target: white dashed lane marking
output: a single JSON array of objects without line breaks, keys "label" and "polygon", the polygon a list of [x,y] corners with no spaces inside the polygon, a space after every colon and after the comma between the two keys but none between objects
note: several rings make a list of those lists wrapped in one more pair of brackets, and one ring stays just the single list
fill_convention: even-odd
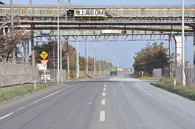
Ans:
[{"label": "white dashed lane marking", "polygon": [[101,105],[105,105],[106,101],[105,99],[102,99]]},{"label": "white dashed lane marking", "polygon": [[100,122],[106,121],[105,120],[105,111],[100,111]]},{"label": "white dashed lane marking", "polygon": [[107,94],[104,92],[103,91],[102,96],[105,96]]}]

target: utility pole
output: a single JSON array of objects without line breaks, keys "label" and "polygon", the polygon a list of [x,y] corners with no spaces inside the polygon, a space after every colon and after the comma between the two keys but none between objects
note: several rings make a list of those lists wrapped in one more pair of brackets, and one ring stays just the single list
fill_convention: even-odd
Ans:
[{"label": "utility pole", "polygon": [[[77,34],[76,45],[77,43],[76,48],[76,64],[77,76],[77,80],[79,76],[79,45],[78,40],[78,36]],[[78,34],[78,29],[77,32]]]},{"label": "utility pole", "polygon": [[182,0],[182,85],[185,86],[186,85],[185,80],[185,72],[184,69],[185,71],[185,66],[184,53],[184,0]]},{"label": "utility pole", "polygon": [[30,5],[32,5],[32,0],[30,0]]},{"label": "utility pole", "polygon": [[11,12],[10,10],[11,14],[11,31],[15,30],[14,29],[13,16],[13,0],[10,0],[10,6]]},{"label": "utility pole", "polygon": [[85,57],[86,63],[85,61],[86,65],[86,74],[88,77],[88,46],[87,37],[86,35],[85,48]]},{"label": "utility pole", "polygon": [[61,2],[62,4],[62,0],[58,0],[58,8],[57,12],[58,16],[57,29],[58,34],[57,32],[58,36],[57,40],[58,38],[57,46],[57,52],[58,58],[57,69],[58,73],[57,78],[58,85],[59,83],[59,77],[60,79],[59,74],[59,37],[60,39],[59,34],[59,6]]},{"label": "utility pole", "polygon": [[188,61],[188,43],[187,34],[186,37],[186,61]]},{"label": "utility pole", "polygon": [[[14,23],[13,18],[14,20],[13,15],[13,0],[10,0],[10,7],[11,11],[10,9],[11,15],[11,31],[14,31]],[[15,49],[13,49],[12,56],[12,63],[15,63]]]},{"label": "utility pole", "polygon": [[86,67],[86,74],[88,77],[88,46],[87,37],[86,35],[85,48],[85,53]]},{"label": "utility pole", "polygon": [[62,37],[61,34],[61,30],[60,32],[60,70],[62,70],[62,44],[61,37]]},{"label": "utility pole", "polygon": [[96,64],[96,53],[95,42],[94,45],[94,77],[95,75],[95,71],[96,67],[95,62]]},{"label": "utility pole", "polygon": [[54,46],[53,48],[53,70],[55,70],[55,64],[54,51]]}]

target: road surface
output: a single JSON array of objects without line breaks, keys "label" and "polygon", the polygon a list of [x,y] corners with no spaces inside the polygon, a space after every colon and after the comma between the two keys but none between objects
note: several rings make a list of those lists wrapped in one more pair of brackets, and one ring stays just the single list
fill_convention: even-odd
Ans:
[{"label": "road surface", "polygon": [[65,82],[66,85],[41,94],[16,104],[12,104],[12,106],[0,107],[0,129],[191,129],[195,128],[195,101],[189,100],[180,96],[158,88],[149,85],[150,81],[145,81],[134,78],[132,76],[129,72],[122,72],[117,76],[110,76],[84,81],[73,81]]}]

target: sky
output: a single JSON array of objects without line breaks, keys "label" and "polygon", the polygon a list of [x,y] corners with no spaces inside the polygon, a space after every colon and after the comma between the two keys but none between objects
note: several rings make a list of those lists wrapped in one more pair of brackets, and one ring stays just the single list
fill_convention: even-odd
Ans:
[{"label": "sky", "polygon": [[[111,47],[114,52],[120,59],[118,62],[120,68],[121,67],[125,67],[127,68],[132,67],[133,61],[133,56],[135,56],[135,53],[139,51],[146,46],[147,42],[145,41],[124,41],[120,42],[99,42],[95,43],[95,47],[97,48],[97,55],[96,57],[98,61],[99,59],[99,48],[101,44],[110,44],[106,47]],[[164,1],[156,0],[70,0],[71,5],[181,5],[182,0],[162,0]],[[188,59],[191,65],[192,63],[193,65],[193,37],[191,36],[192,37],[188,37]],[[39,5],[57,5],[57,0],[32,0],[32,4]],[[89,54],[88,55],[93,58],[94,58],[94,42],[89,42],[88,45],[89,50]],[[79,51],[81,56],[85,56],[85,43],[80,42],[82,43],[79,43]],[[14,5],[15,4],[29,4],[30,2],[29,1],[31,0],[13,0]],[[195,0],[184,0],[184,4],[187,5],[195,5]],[[167,41],[159,41],[156,43],[164,42],[164,47],[168,48],[169,45]],[[10,4],[10,0],[0,0],[6,4]],[[111,55],[111,57],[116,59],[115,55]],[[74,46],[76,46],[76,43],[70,43]],[[150,41],[150,45],[151,44],[155,41]],[[175,50],[175,45],[174,45],[173,46],[173,50]],[[64,0],[64,4],[65,4],[65,0]],[[174,41],[173,39],[173,45]],[[104,46],[100,47],[103,48],[103,47]],[[185,52],[186,54],[186,49]]]}]

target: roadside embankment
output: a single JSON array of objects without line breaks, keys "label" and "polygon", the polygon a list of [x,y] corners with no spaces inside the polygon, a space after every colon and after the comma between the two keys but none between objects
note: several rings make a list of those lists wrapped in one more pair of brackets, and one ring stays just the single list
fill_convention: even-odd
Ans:
[{"label": "roadside embankment", "polygon": [[[17,87],[19,86],[16,87],[18,88],[14,88],[14,86],[9,88],[8,90],[3,90],[7,87],[1,87],[0,90],[1,90],[0,95],[0,102],[11,99],[17,96],[22,96],[29,93],[33,93],[34,91],[34,85],[24,85],[22,86]],[[36,85],[36,91],[49,87],[53,86],[56,84],[48,83],[44,83]]]},{"label": "roadside embankment", "polygon": [[149,83],[154,86],[168,91],[179,95],[192,100],[195,100],[195,87],[191,87],[187,86],[183,87],[182,85],[176,85],[174,86],[173,84],[164,82],[163,81],[159,81],[155,83]]}]

